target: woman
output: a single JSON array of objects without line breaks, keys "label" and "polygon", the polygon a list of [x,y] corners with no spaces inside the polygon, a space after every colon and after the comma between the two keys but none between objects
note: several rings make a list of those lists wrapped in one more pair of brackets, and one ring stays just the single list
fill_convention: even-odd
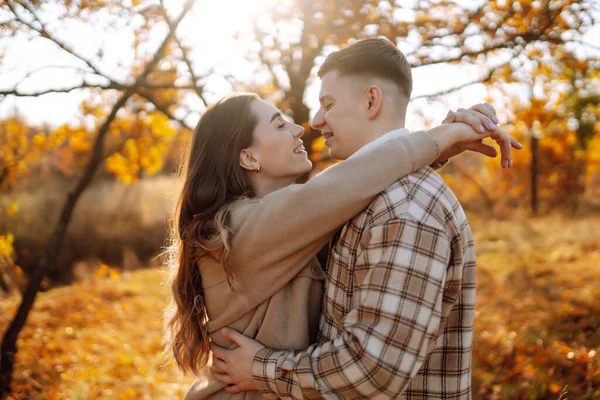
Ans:
[{"label": "woman", "polygon": [[293,185],[294,180],[312,169],[300,138],[304,132],[304,128],[284,120],[277,109],[252,94],[239,94],[222,100],[207,109],[196,127],[186,165],[183,170],[184,185],[176,208],[170,266],[170,277],[173,299],[165,313],[168,347],[173,353],[176,363],[184,372],[205,373],[191,388],[185,399],[216,398],[262,398],[258,391],[232,395],[223,390],[223,385],[204,372],[210,358],[210,340],[223,347],[231,345],[218,331],[225,326],[230,326],[270,347],[283,349],[306,348],[315,340],[324,276],[315,256],[340,226],[367,206],[374,197],[400,178],[434,162],[441,152],[462,139],[465,143],[479,138],[470,127],[457,137],[441,129],[430,132],[420,132],[386,142],[385,146],[375,145],[326,170],[303,185]]}]

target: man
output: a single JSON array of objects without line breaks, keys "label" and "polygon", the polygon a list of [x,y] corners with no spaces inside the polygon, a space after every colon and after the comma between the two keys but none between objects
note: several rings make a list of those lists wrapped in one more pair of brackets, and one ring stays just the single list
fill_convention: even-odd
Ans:
[{"label": "man", "polygon": [[[327,280],[317,343],[303,351],[274,351],[230,329],[222,333],[239,345],[237,349],[229,351],[213,346],[215,373],[218,379],[231,385],[228,391],[260,390],[278,397],[309,398],[348,398],[469,399],[471,387],[471,362],[475,293],[475,254],[471,231],[464,212],[451,190],[431,168],[426,168],[396,182],[374,200],[370,206],[346,224],[332,242],[327,269]],[[369,142],[387,140],[391,136],[409,133],[403,127],[412,85],[410,68],[403,55],[390,43],[382,39],[368,39],[354,44],[327,57],[318,74],[322,81],[319,110],[312,121],[313,128],[321,131],[334,158],[345,159]],[[490,118],[479,117],[489,128],[498,131],[493,110],[482,104],[475,109]],[[496,151],[482,143],[474,143],[474,150],[490,155]],[[504,140],[503,154],[510,154],[511,140]],[[512,161],[506,157],[502,160],[502,167],[512,166]],[[445,122],[453,122],[454,118],[451,112]]]}]

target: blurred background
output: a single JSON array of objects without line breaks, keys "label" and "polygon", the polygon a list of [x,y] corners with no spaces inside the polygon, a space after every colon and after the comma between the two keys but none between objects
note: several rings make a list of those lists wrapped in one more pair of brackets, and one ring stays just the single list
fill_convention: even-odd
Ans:
[{"label": "blurred background", "polygon": [[307,123],[318,107],[318,68],[327,54],[365,37],[387,37],[404,52],[413,68],[414,89],[406,126],[413,131],[441,123],[448,111],[486,101],[496,108],[501,126],[526,146],[514,155],[514,168],[500,169],[499,160],[464,154],[440,171],[468,212],[478,251],[478,290],[472,390],[476,399],[600,399],[600,222],[600,3],[595,0],[480,1],[410,0],[403,1],[309,0],[4,0],[0,5],[0,331],[3,335],[0,359],[0,395],[10,399],[181,399],[193,377],[181,375],[163,356],[161,311],[169,300],[160,258],[178,188],[177,167],[195,125],[206,106],[231,91],[255,91],[306,128],[305,145],[315,166],[311,176],[332,164],[320,136]]}]

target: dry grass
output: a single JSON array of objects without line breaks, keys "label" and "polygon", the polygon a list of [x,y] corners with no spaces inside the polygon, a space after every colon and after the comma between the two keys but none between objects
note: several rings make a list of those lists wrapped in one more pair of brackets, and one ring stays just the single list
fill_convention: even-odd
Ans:
[{"label": "dry grass", "polygon": [[[562,215],[518,221],[498,221],[472,215],[471,220],[475,234],[479,267],[473,379],[475,399],[600,399],[600,286],[597,282],[600,274],[600,215],[571,219]],[[180,375],[171,364],[162,368],[160,313],[167,300],[167,290],[159,285],[163,277],[157,269],[149,269],[81,283],[41,293],[19,341],[20,350],[15,377],[15,399],[156,399],[181,398],[192,378]],[[17,305],[15,297],[0,302],[0,327],[4,327]]]},{"label": "dry grass", "polygon": [[[147,269],[92,281],[59,288],[40,294],[18,342],[19,351],[14,378],[14,399],[165,399],[182,398],[192,380],[189,376],[184,378],[172,364],[167,364],[161,348],[162,331],[161,312],[166,305],[167,289],[160,285],[163,278],[158,269]],[[17,304],[17,298],[0,303],[0,326],[5,327]]]},{"label": "dry grass", "polygon": [[[168,215],[172,209],[177,188],[176,179],[166,176],[158,176],[127,184],[112,181],[102,181],[93,185],[83,195],[76,207],[61,249],[55,269],[50,275],[53,281],[65,283],[70,282],[72,269],[76,263],[86,262],[93,266],[102,261],[112,266],[123,266],[125,253],[134,254],[146,265],[152,264],[153,257],[158,254],[164,243],[169,222]],[[32,270],[43,251],[56,222],[67,193],[73,186],[73,182],[56,180],[47,183],[42,187],[34,187],[9,195],[0,196],[0,204],[7,204],[11,201],[18,203],[19,211],[14,215],[0,220],[0,233],[13,231],[15,238],[15,247],[18,254],[18,263],[25,272]]]},{"label": "dry grass", "polygon": [[484,218],[471,218],[478,252],[478,292],[474,356],[474,373],[475,393],[485,399],[556,399],[566,387],[562,399],[600,399],[600,299],[600,287],[597,283],[600,273],[600,215],[574,219],[559,215],[550,217],[529,219],[521,222],[511,221],[489,221]]}]

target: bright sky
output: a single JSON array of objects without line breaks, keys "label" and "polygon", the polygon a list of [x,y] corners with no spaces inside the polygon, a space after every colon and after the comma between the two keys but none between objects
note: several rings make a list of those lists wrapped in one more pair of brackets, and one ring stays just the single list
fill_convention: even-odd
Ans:
[{"label": "bright sky", "polygon": [[[252,17],[264,15],[268,10],[267,4],[274,0],[231,0],[227,1],[197,0],[192,13],[182,22],[177,36],[194,50],[191,55],[197,73],[212,68],[231,74],[241,81],[256,79],[252,64],[243,57],[250,42],[247,38],[251,28],[249,21]],[[0,39],[0,54],[5,59],[0,69],[0,89],[12,89],[15,83],[22,80],[18,87],[21,92],[34,92],[42,89],[67,87],[81,83],[82,72],[64,66],[84,67],[83,63],[68,55],[48,40],[38,37],[28,38],[21,36],[14,38]],[[121,81],[126,77],[133,59],[132,48],[134,28],[142,23],[142,18],[136,18],[132,21],[123,21],[115,27],[106,27],[107,15],[98,14],[97,23],[86,24],[77,22],[65,24],[50,17],[52,9],[44,15],[49,22],[48,29],[88,59],[97,59],[98,49],[103,48],[102,61],[96,63],[104,72]],[[70,121],[77,113],[79,104],[89,95],[86,90],[78,90],[65,94],[50,94],[35,98],[6,98],[0,104],[0,118],[19,112],[35,125],[56,125]],[[414,87],[413,96],[433,93],[473,80],[482,72],[477,67],[437,65],[413,69]],[[483,101],[486,93],[482,85],[474,85],[446,97],[448,106],[454,109]],[[447,110],[441,106],[429,107],[426,100],[415,100],[409,109],[407,128],[418,129],[423,125],[417,111],[426,109],[429,117],[441,122]],[[206,96],[211,102],[233,89],[222,77],[214,76],[208,80],[207,89],[214,94]],[[318,107],[319,80],[307,88],[304,100],[314,113]],[[597,45],[600,41],[600,26],[596,26],[583,38],[587,42]],[[165,0],[171,14],[175,16],[180,9],[183,0]],[[165,35],[165,30],[156,30],[150,44],[155,47]],[[190,96],[189,106],[195,110],[201,111],[201,104]],[[198,116],[193,114],[188,121],[190,125],[194,124]],[[299,29],[291,27],[291,34],[297,33]],[[238,39],[234,39],[235,31],[240,31]],[[30,71],[38,71],[23,80]],[[5,20],[7,16],[0,14],[0,21]],[[156,0],[148,0],[141,5],[150,3]]]}]

